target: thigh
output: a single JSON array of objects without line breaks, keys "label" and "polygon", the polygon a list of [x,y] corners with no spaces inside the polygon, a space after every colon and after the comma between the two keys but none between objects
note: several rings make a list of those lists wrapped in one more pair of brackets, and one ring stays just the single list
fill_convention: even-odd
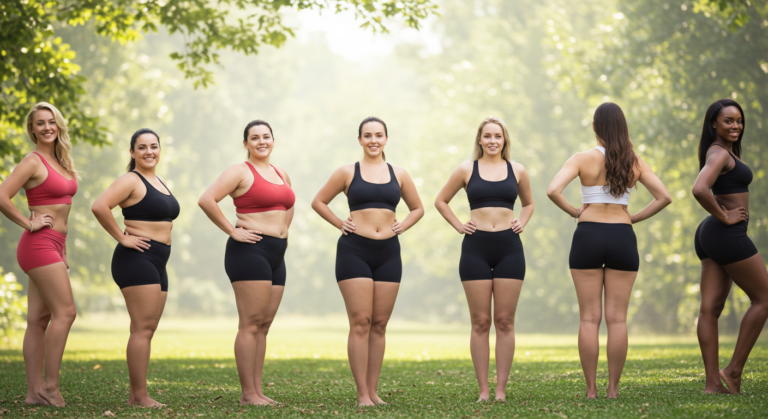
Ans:
[{"label": "thigh", "polygon": [[337,282],[348,280],[354,278],[368,278],[373,279],[373,271],[370,266],[370,262],[363,254],[365,249],[358,249],[352,244],[347,242],[346,237],[342,236],[339,240],[337,247],[335,270],[336,278]]},{"label": "thigh", "polygon": [[753,256],[741,261],[730,264],[723,267],[730,277],[747,295],[753,303],[768,302],[768,272],[764,261],[759,253]]},{"label": "thigh", "polygon": [[227,242],[225,253],[225,270],[231,282],[234,283],[240,281],[273,281],[273,269],[267,256],[261,253],[258,243],[243,243],[230,238]]},{"label": "thigh", "polygon": [[721,310],[725,304],[733,283],[725,269],[710,258],[707,257],[701,260],[702,271],[701,272],[700,290],[701,296],[701,311],[708,311]]},{"label": "thigh", "polygon": [[571,269],[571,273],[576,291],[579,306],[580,316],[581,320],[588,320],[599,321],[602,316],[602,297],[605,273],[603,269],[591,269],[583,270]]},{"label": "thigh", "polygon": [[459,274],[461,281],[486,280],[491,280],[493,277],[493,270],[489,260],[489,255],[473,244],[476,239],[466,234],[462,242],[462,247],[459,265]]},{"label": "thigh", "polygon": [[502,278],[495,278],[493,281],[493,309],[495,318],[508,317],[514,317],[518,303],[521,290],[523,285],[523,281],[518,279]]},{"label": "thigh", "polygon": [[74,308],[74,301],[69,277],[63,262],[52,264],[34,268],[27,272],[31,282],[33,282],[42,300],[48,309],[54,314],[61,309],[70,309]]},{"label": "thigh", "polygon": [[374,282],[371,278],[351,278],[338,282],[338,285],[345,303],[346,310],[350,319],[363,316],[368,317],[372,317],[373,310]]},{"label": "thigh", "polygon": [[474,321],[477,319],[491,319],[491,310],[494,281],[490,279],[485,280],[481,280],[461,281],[464,288],[470,313],[470,317]]},{"label": "thigh", "polygon": [[372,317],[372,322],[377,324],[386,323],[391,316],[399,289],[400,284],[396,282],[374,282]]},{"label": "thigh", "polygon": [[272,284],[271,291],[268,308],[266,321],[271,323],[275,316],[277,312],[283,296],[285,288],[284,286],[276,285]]},{"label": "thigh", "polygon": [[396,249],[390,249],[389,253],[383,262],[372,271],[372,279],[376,282],[386,282],[399,284],[401,282],[402,274],[402,260],[399,247]]},{"label": "thigh", "polygon": [[128,287],[121,290],[125,299],[128,312],[132,322],[135,326],[156,324],[159,320],[164,308],[163,302],[167,294],[162,291],[159,284],[152,284],[150,285],[140,285]]},{"label": "thigh", "polygon": [[249,280],[245,281],[238,281],[231,283],[234,290],[237,308],[241,324],[256,321],[260,322],[266,319],[269,313],[273,286],[270,281]]},{"label": "thigh", "polygon": [[[524,279],[526,271],[526,263],[522,243],[520,242],[509,248],[504,256],[496,265],[493,270],[493,278],[509,278],[523,281]],[[494,293],[495,291],[495,281],[494,283]]]},{"label": "thigh", "polygon": [[625,321],[626,319],[628,306],[637,272],[618,270],[606,268],[605,273],[604,285],[605,291],[605,316],[607,321]]},{"label": "thigh", "polygon": [[28,301],[27,318],[29,322],[44,322],[47,324],[51,316],[51,312],[44,301],[34,282],[30,280],[27,287],[27,297]]}]

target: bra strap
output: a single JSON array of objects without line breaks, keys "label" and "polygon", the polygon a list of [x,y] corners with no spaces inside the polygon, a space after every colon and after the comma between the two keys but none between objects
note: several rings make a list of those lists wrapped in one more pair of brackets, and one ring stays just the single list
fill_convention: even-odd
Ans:
[{"label": "bra strap", "polygon": [[717,146],[722,148],[728,152],[732,157],[736,157],[735,156],[733,153],[723,146],[719,144],[713,144],[709,147],[711,148],[711,146]]},{"label": "bra strap", "polygon": [[287,185],[287,183],[283,176],[281,175],[279,171],[274,165],[270,164],[270,165],[275,171],[281,179],[283,181],[283,185]]},{"label": "bra strap", "polygon": [[399,183],[395,175],[394,171],[392,167],[393,166],[388,163],[387,163],[390,175],[391,178],[390,183],[392,182]]}]

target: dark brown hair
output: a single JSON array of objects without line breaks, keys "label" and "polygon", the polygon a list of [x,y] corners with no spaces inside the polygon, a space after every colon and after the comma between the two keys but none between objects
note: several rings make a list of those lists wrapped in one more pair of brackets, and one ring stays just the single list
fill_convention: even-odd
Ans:
[{"label": "dark brown hair", "polygon": [[614,103],[607,102],[600,105],[596,110],[594,116],[594,126],[595,132],[605,145],[606,187],[611,195],[617,198],[623,196],[630,187],[634,179],[634,168],[639,164],[638,159],[633,150],[633,146],[630,140],[626,119],[620,107]]},{"label": "dark brown hair", "polygon": [[[143,128],[138,130],[132,135],[130,143],[130,149],[134,151],[136,141],[141,135],[146,134],[151,134],[155,136],[158,140],[158,145],[160,140],[157,133],[151,129],[147,128]],[[127,167],[127,171],[129,172],[134,170],[136,165],[135,158],[132,157]]]},{"label": "dark brown hair", "polygon": [[[383,125],[385,132],[385,136],[389,137],[388,136],[387,127],[385,122],[381,119],[377,117],[372,116],[366,118],[360,123],[358,131],[358,137],[360,138],[362,134],[362,129],[364,125],[370,122],[377,122]],[[382,160],[386,160],[384,151],[382,149]]]},{"label": "dark brown hair", "polygon": [[[254,126],[261,125],[265,126],[269,129],[274,141],[274,134],[273,134],[271,126],[266,121],[260,120],[253,120],[247,124],[244,130],[244,137],[243,142],[246,143],[248,138],[249,130]],[[247,158],[250,158],[250,151],[247,151]]]},{"label": "dark brown hair", "polygon": [[707,152],[717,138],[716,129],[712,126],[723,109],[730,106],[736,107],[741,112],[742,126],[742,130],[737,141],[732,144],[732,152],[739,158],[741,158],[741,149],[742,139],[746,125],[743,109],[736,101],[729,99],[721,99],[711,104],[706,113],[699,145],[698,154],[700,166],[700,171],[706,163],[706,156]]}]

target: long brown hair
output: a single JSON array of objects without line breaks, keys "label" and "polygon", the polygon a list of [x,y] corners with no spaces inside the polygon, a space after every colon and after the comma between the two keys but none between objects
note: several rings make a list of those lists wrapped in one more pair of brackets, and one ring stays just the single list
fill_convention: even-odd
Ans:
[{"label": "long brown hair", "polygon": [[633,146],[630,140],[627,123],[623,112],[618,104],[607,102],[600,105],[596,110],[594,116],[594,128],[597,135],[603,142],[605,146],[606,187],[611,195],[619,199],[631,186],[634,179],[634,169],[640,164],[633,150]]},{"label": "long brown hair", "polygon": [[736,107],[741,112],[742,126],[742,130],[737,141],[732,144],[732,149],[733,153],[736,157],[741,158],[742,145],[742,139],[744,132],[744,128],[746,124],[743,110],[739,104],[735,101],[730,99],[721,99],[711,104],[706,113],[701,135],[698,153],[700,168],[701,171],[706,163],[706,158],[707,152],[718,136],[712,125],[716,120],[722,110],[727,107],[732,106]]},{"label": "long brown hair", "polygon": [[81,179],[77,171],[76,172],[74,161],[71,154],[72,147],[66,122],[59,110],[51,104],[46,102],[40,102],[34,105],[27,116],[26,125],[28,135],[31,141],[36,145],[38,141],[32,130],[33,121],[35,113],[40,110],[49,110],[54,116],[58,129],[58,135],[55,141],[54,154],[60,165],[64,168],[67,173],[77,179]]}]

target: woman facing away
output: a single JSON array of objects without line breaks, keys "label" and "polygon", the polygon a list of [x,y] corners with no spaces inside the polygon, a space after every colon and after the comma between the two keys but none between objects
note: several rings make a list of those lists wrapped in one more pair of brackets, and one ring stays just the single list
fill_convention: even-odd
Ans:
[{"label": "woman facing away", "polygon": [[[286,269],[284,258],[287,247],[288,231],[293,218],[295,197],[288,174],[280,167],[270,164],[270,158],[275,142],[271,127],[266,121],[254,120],[245,126],[243,144],[248,153],[248,160],[228,168],[200,198],[198,204],[212,221],[229,236],[226,246],[224,265],[235,294],[239,318],[239,329],[235,342],[235,355],[241,387],[241,404],[263,405],[276,403],[264,394],[262,388],[262,376],[267,340],[267,334],[280,304],[286,284]],[[228,195],[232,197],[236,208],[237,221],[235,227],[230,223],[217,204]]]},{"label": "woman facing away", "polygon": [[[520,236],[534,212],[534,206],[528,173],[520,163],[511,162],[510,139],[506,126],[500,118],[490,117],[481,121],[474,143],[472,160],[462,163],[453,173],[436,198],[435,205],[443,217],[464,237],[459,265],[459,273],[467,298],[472,326],[470,348],[479,388],[479,401],[489,401],[488,371],[489,367],[489,334],[492,320],[496,328],[496,366],[497,376],[495,398],[503,401],[515,350],[514,319],[526,268],[523,247]],[[463,224],[448,206],[451,200],[461,188],[466,189],[471,211],[470,220]],[[515,217],[514,204],[519,195],[522,206],[519,219]]]},{"label": "woman facing away", "polygon": [[[625,117],[620,107],[613,103],[604,103],[595,110],[593,125],[598,146],[587,151],[577,153],[569,159],[551,183],[547,191],[549,198],[560,208],[578,221],[571,248],[569,263],[579,305],[580,321],[578,344],[580,357],[587,387],[586,398],[597,398],[596,374],[599,349],[598,334],[602,317],[603,293],[605,293],[605,316],[608,332],[607,354],[608,358],[609,380],[606,394],[608,398],[617,398],[620,378],[626,358],[628,346],[626,318],[631,291],[639,268],[639,259],[636,237],[631,225],[650,218],[672,202],[665,186],[646,163],[634,153]],[[633,215],[627,210],[631,189],[638,182],[642,183],[655,199],[641,211]],[[580,179],[583,206],[577,208],[570,204],[561,193],[576,176]]]},{"label": "woman facing away", "polygon": [[[147,377],[151,348],[151,341],[157,328],[166,303],[168,291],[168,276],[166,267],[171,251],[171,239],[172,221],[178,217],[180,210],[179,204],[166,185],[155,173],[161,157],[160,138],[154,131],[145,128],[137,131],[131,136],[130,147],[131,160],[127,168],[128,172],[119,178],[97,198],[92,207],[92,211],[101,225],[118,243],[114,251],[111,266],[112,277],[123,293],[130,319],[130,334],[126,352],[130,384],[128,404],[150,407],[161,407],[165,405],[154,400],[149,396],[147,388]],[[126,230],[121,231],[110,210],[117,206],[121,206]]]},{"label": "woman facing away", "polygon": [[[693,194],[701,206],[710,214],[700,224],[695,235],[695,250],[701,262],[701,304],[697,332],[705,368],[706,381],[704,393],[740,393],[742,373],[747,359],[763,328],[768,317],[768,272],[761,256],[747,234],[749,218],[749,185],[753,178],[751,170],[742,160],[742,140],[745,124],[744,113],[739,104],[731,99],[722,99],[711,104],[706,113],[698,152],[700,171],[693,188]],[[742,319],[732,359],[724,369],[719,370],[718,353],[718,320],[734,281],[747,295],[752,302]],[[726,384],[727,388],[723,387],[721,380]]]},{"label": "woman facing away", "polygon": [[[17,248],[17,260],[21,268],[29,276],[27,325],[23,345],[23,352],[27,381],[26,404],[64,406],[65,402],[59,390],[59,371],[69,331],[76,317],[76,310],[68,274],[69,268],[67,257],[66,241],[68,229],[68,216],[71,209],[72,198],[77,191],[78,176],[71,153],[71,144],[66,123],[58,109],[46,102],[41,102],[33,106],[27,117],[27,134],[35,146],[33,152],[27,155],[0,184],[0,211],[10,220],[25,229]],[[22,187],[25,191],[31,216],[26,217],[17,210],[11,200]]]},{"label": "woman facing away", "polygon": [[[348,344],[349,362],[357,388],[358,406],[370,406],[384,402],[376,393],[385,350],[385,331],[394,306],[402,275],[402,265],[398,235],[412,227],[425,213],[413,181],[404,169],[385,162],[384,149],[388,141],[387,127],[381,119],[371,116],[362,121],[358,130],[358,141],[364,152],[363,161],[344,165],[335,171],[313,200],[312,207],[318,214],[341,231],[342,235],[338,240],[336,260],[336,278],[345,303],[350,325]],[[346,194],[351,214],[343,220],[336,216],[328,205],[341,192]],[[402,196],[410,211],[402,222],[397,221],[395,210]]]}]

